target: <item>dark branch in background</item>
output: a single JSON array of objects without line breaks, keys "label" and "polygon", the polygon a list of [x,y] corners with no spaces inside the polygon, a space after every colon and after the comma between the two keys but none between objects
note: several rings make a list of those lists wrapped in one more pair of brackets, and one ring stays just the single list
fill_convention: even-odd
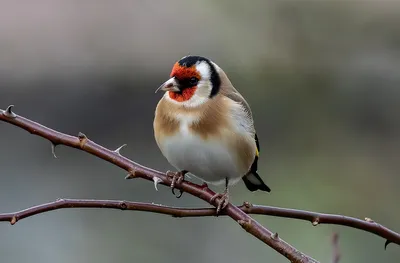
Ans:
[{"label": "dark branch in background", "polygon": [[[368,218],[362,220],[345,216],[267,206],[252,205],[247,203],[237,207],[229,204],[222,214],[230,217],[236,221],[248,232],[262,241],[293,262],[318,262],[300,252],[279,238],[278,234],[270,231],[246,214],[257,214],[304,220],[311,222],[315,227],[319,224],[331,224],[347,226],[373,233],[386,239],[386,244],[393,243],[400,245],[400,235]],[[140,165],[120,155],[120,150],[124,145],[113,151],[107,149],[91,141],[82,132],[76,137],[61,133],[19,116],[12,112],[10,106],[6,111],[0,112],[0,120],[8,122],[51,141],[53,152],[55,146],[61,144],[85,151],[114,164],[129,172],[127,179],[139,177],[153,182],[156,188],[158,183],[169,186],[172,181],[165,174]],[[21,219],[45,212],[63,208],[106,208],[128,210],[144,211],[165,214],[177,217],[188,217],[217,216],[214,208],[199,208],[195,209],[171,207],[160,205],[123,201],[62,199],[57,201],[33,207],[14,213],[0,214],[0,221],[8,221],[14,224]],[[209,189],[189,182],[184,182],[175,185],[177,189],[191,194],[215,206],[217,201],[212,202],[211,198],[215,193]]]},{"label": "dark branch in background", "polygon": [[[79,133],[78,137],[72,136],[56,131],[23,117],[19,116],[12,112],[12,106],[9,106],[6,110],[1,112],[0,116],[0,120],[7,122],[26,130],[31,133],[47,139],[51,142],[52,146],[63,145],[82,150],[109,162],[125,170],[130,174],[125,178],[142,178],[160,184],[170,186],[172,182],[170,177],[163,173],[141,165],[119,154],[119,148],[115,151],[110,150],[89,140],[85,134]],[[269,246],[292,262],[299,263],[313,263],[317,261],[301,252],[283,240],[279,238],[277,234],[272,232],[260,224],[234,205],[228,204],[224,210],[225,214],[234,220],[245,230]],[[216,193],[207,188],[189,182],[183,181],[175,184],[175,188],[199,198],[216,207],[219,200],[212,198]]]},{"label": "dark branch in background", "polygon": [[338,233],[334,233],[332,237],[332,249],[333,247],[332,256],[332,263],[339,263],[341,257],[339,247],[339,235]]}]

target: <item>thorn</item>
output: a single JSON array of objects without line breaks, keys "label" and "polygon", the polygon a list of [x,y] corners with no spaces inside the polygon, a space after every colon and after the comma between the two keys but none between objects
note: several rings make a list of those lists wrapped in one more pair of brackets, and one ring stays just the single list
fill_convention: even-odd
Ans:
[{"label": "thorn", "polygon": [[51,147],[52,153],[55,159],[56,158],[57,158],[55,151],[56,145],[56,143],[55,145],[52,141],[51,143]]},{"label": "thorn", "polygon": [[7,117],[11,118],[15,118],[16,116],[17,115],[13,112],[12,111],[12,107],[13,109],[14,105],[9,105],[6,109],[3,114]]},{"label": "thorn", "polygon": [[81,132],[80,133],[79,131],[78,136],[80,143],[80,147],[83,148],[87,140],[87,136]]},{"label": "thorn", "polygon": [[374,221],[370,218],[366,217],[365,220],[366,221],[370,223],[374,223]]},{"label": "thorn", "polygon": [[121,201],[119,205],[121,210],[126,210],[127,209],[127,205],[125,201]]},{"label": "thorn", "polygon": [[394,243],[392,241],[388,240],[386,240],[384,248],[386,250],[388,245],[391,243]]},{"label": "thorn", "polygon": [[81,140],[87,139],[87,137],[84,133],[80,132],[78,134],[78,138]]},{"label": "thorn", "polygon": [[279,240],[279,236],[278,233],[273,233],[272,235],[271,233],[271,238],[274,240]]},{"label": "thorn", "polygon": [[320,220],[319,218],[315,218],[312,222],[313,227],[314,226],[317,226],[319,224]]},{"label": "thorn", "polygon": [[162,181],[159,177],[154,176],[153,178],[154,184],[154,188],[155,186],[156,191],[158,191],[158,186],[157,188],[158,183]]},{"label": "thorn", "polygon": [[13,216],[10,222],[11,225],[14,225],[17,221],[17,220],[16,216]]},{"label": "thorn", "polygon": [[125,178],[126,180],[130,179],[134,179],[136,177],[136,173],[135,170],[130,170],[128,174]]},{"label": "thorn", "polygon": [[250,230],[252,223],[250,218],[246,220],[239,220],[237,221],[242,228],[243,228],[247,231]]},{"label": "thorn", "polygon": [[247,208],[251,208],[252,206],[252,204],[250,202],[246,201],[243,203],[243,207],[244,206]]},{"label": "thorn", "polygon": [[127,146],[127,144],[124,144],[122,145],[115,150],[113,151],[120,156],[121,156],[120,151],[123,147]]}]

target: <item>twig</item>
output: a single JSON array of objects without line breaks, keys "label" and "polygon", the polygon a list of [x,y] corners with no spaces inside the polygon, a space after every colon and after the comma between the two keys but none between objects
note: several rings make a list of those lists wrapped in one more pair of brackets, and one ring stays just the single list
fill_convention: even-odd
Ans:
[{"label": "twig", "polygon": [[[159,184],[167,185],[171,185],[171,179],[163,173],[143,166],[121,155],[117,152],[107,149],[89,140],[87,136],[80,132],[78,137],[72,136],[56,131],[23,117],[16,115],[9,107],[0,114],[0,120],[7,122],[26,130],[31,133],[47,139],[54,145],[63,145],[82,150],[114,164],[119,167],[129,172],[129,178],[135,177],[139,177],[153,182],[155,177],[159,178]],[[229,203],[224,210],[225,214],[237,222],[248,232],[284,256],[292,262],[299,263],[317,262],[316,260],[306,255],[281,239],[275,234],[261,225],[237,207]],[[218,200],[212,199],[215,193],[209,189],[189,182],[176,183],[175,187],[180,190],[186,192],[203,200],[216,207]]]},{"label": "twig", "polygon": [[17,212],[0,214],[0,221],[5,221],[9,222],[13,225],[22,219],[43,213],[56,210],[68,208],[103,208],[123,210],[138,211],[148,212],[169,215],[176,217],[191,217],[212,216],[216,216],[215,209],[210,208],[200,209],[194,209],[166,206],[159,204],[154,204],[138,202],[111,200],[76,199],[59,199],[55,201],[31,207]]},{"label": "twig", "polygon": [[[56,201],[36,206],[20,211],[12,213],[0,214],[0,221],[5,221],[12,222],[15,216],[15,223],[20,220],[28,217],[42,213],[65,208],[107,208],[125,210],[130,210],[150,212],[170,215],[174,217],[201,217],[216,216],[216,212],[214,208],[185,208],[167,206],[156,204],[113,200],[61,199]],[[400,235],[393,231],[381,225],[374,222],[361,220],[359,219],[345,216],[312,212],[308,211],[269,206],[252,205],[246,202],[242,205],[236,207],[248,214],[254,214],[296,219],[308,221],[316,225],[315,222],[320,222],[317,224],[330,224],[346,226],[366,231],[375,234],[400,245]],[[223,210],[220,216],[226,216]],[[333,240],[337,236],[339,235],[335,234]]]},{"label": "twig", "polygon": [[257,214],[274,216],[288,218],[297,219],[311,222],[314,227],[320,224],[327,224],[340,225],[358,229],[368,232],[372,233],[385,239],[393,243],[400,245],[400,234],[374,221],[369,218],[365,218],[365,220],[355,218],[341,215],[329,214],[314,212],[303,210],[290,209],[270,206],[251,205],[247,208],[243,209],[243,211],[249,214]]},{"label": "twig", "polygon": [[332,237],[332,263],[339,263],[341,257],[339,247],[339,235],[338,233],[334,233]]}]

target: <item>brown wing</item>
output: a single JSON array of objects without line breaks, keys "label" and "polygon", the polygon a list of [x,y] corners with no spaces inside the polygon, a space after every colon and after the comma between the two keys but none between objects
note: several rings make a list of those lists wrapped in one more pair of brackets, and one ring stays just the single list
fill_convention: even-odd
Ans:
[{"label": "brown wing", "polygon": [[240,103],[249,114],[249,116],[252,120],[252,114],[250,106],[240,93],[232,86],[233,87],[221,89],[221,93],[225,96],[231,99],[236,102]]},{"label": "brown wing", "polygon": [[[240,103],[248,114],[251,119],[252,125],[255,132],[254,124],[252,116],[251,108],[247,102],[239,92],[232,86],[231,87],[222,89],[221,92],[223,95],[231,99],[236,102]],[[256,151],[256,156],[250,171],[252,172],[256,172],[257,170],[257,165],[260,149],[260,147],[258,137],[256,133],[254,132],[254,137],[256,144],[257,148]]]},{"label": "brown wing", "polygon": [[254,191],[259,190],[270,192],[270,188],[264,183],[259,175],[258,176],[257,170],[260,147],[258,137],[255,131],[253,119],[251,110],[249,105],[240,93],[235,89],[223,70],[217,66],[221,81],[221,86],[220,93],[225,96],[236,102],[241,104],[248,114],[248,116],[251,120],[252,127],[254,131],[254,139],[256,143],[256,151],[255,158],[249,172],[242,178],[246,186],[250,191]]}]

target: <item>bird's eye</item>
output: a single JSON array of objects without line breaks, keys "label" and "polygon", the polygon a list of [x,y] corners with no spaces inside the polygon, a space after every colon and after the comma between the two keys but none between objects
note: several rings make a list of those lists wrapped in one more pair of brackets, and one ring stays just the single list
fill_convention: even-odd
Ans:
[{"label": "bird's eye", "polygon": [[195,77],[191,77],[193,78],[190,78],[189,82],[191,86],[193,86],[197,85],[197,84],[199,80]]}]

